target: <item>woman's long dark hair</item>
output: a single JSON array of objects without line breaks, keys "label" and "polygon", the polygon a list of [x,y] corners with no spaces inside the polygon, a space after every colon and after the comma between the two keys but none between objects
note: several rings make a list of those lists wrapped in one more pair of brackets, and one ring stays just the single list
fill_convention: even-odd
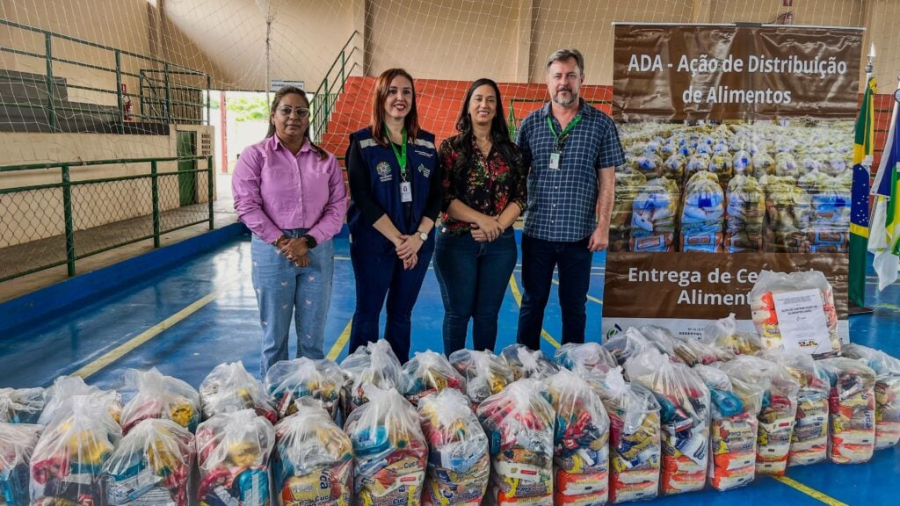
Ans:
[{"label": "woman's long dark hair", "polygon": [[[271,116],[275,114],[279,104],[284,97],[288,95],[293,94],[300,96],[303,100],[307,108],[311,107],[304,91],[294,86],[284,86],[275,93],[273,101],[270,107],[269,127],[266,136],[267,139],[276,134],[276,128]],[[310,135],[310,127],[311,121],[308,121],[308,126],[305,132],[304,136],[311,147],[321,160],[325,160],[327,156],[326,152],[312,141]]]},{"label": "woman's long dark hair", "polygon": [[473,158],[473,134],[472,120],[469,114],[469,104],[476,89],[484,85],[488,85],[493,89],[496,96],[496,108],[495,115],[492,120],[490,134],[493,146],[499,153],[505,162],[512,167],[521,163],[521,157],[517,155],[514,145],[510,138],[508,126],[506,122],[500,90],[495,81],[487,78],[481,78],[472,83],[464,99],[461,110],[456,123],[456,128],[459,134],[451,139],[451,145],[460,155],[452,169],[455,174],[459,175],[468,170],[470,162]]}]

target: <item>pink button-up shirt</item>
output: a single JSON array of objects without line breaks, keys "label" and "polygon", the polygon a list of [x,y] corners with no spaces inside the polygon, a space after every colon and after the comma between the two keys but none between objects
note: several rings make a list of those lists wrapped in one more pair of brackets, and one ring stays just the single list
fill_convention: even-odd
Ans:
[{"label": "pink button-up shirt", "polygon": [[307,142],[295,156],[274,135],[264,141],[246,148],[239,159],[232,180],[235,210],[240,220],[256,235],[268,243],[272,243],[282,234],[282,230],[304,228],[319,243],[329,240],[341,230],[347,209],[347,196],[341,170],[333,154],[328,153],[326,160],[321,160]]}]

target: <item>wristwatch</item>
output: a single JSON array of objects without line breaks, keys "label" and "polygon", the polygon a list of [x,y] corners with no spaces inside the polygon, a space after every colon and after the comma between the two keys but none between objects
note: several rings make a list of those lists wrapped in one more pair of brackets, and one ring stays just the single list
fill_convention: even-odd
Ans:
[{"label": "wristwatch", "polygon": [[315,238],[310,235],[306,234],[301,237],[306,240],[307,248],[309,249],[313,249],[317,246],[317,242]]},{"label": "wristwatch", "polygon": [[427,241],[429,237],[428,233],[417,230],[417,234],[420,239],[424,242],[426,242]]}]

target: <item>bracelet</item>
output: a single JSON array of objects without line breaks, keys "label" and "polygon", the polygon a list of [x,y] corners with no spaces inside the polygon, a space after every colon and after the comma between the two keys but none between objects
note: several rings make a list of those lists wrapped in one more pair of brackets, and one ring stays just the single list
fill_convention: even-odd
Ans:
[{"label": "bracelet", "polygon": [[273,242],[270,244],[276,247],[279,247],[280,243],[282,240],[286,240],[287,238],[286,236],[282,234]]}]

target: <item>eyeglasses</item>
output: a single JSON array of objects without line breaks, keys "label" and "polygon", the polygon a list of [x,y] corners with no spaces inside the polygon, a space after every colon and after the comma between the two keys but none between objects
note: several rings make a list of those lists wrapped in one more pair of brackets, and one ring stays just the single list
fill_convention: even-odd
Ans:
[{"label": "eyeglasses", "polygon": [[309,109],[305,107],[300,107],[292,108],[288,106],[278,108],[278,112],[285,117],[290,117],[292,114],[292,112],[295,112],[299,118],[303,119],[309,117],[310,113]]}]

